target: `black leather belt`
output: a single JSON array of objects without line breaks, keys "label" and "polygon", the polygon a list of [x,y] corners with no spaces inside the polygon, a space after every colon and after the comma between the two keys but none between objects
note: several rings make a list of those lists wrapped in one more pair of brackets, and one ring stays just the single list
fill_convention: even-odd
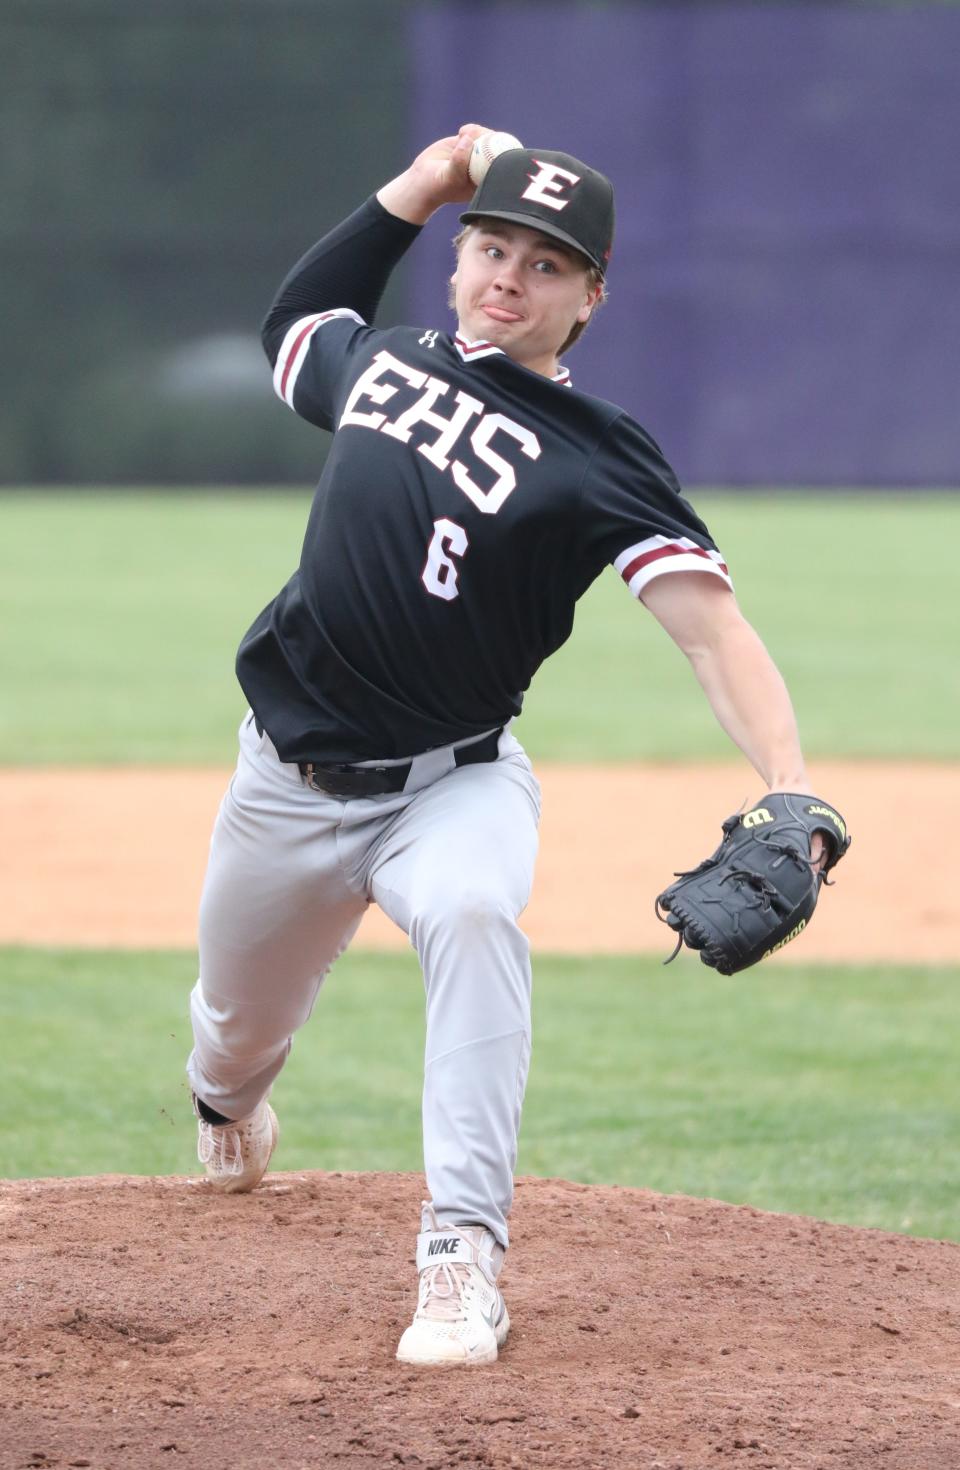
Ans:
[{"label": "black leather belt", "polygon": [[[306,784],[315,790],[341,798],[358,797],[401,792],[405,786],[413,761],[408,761],[398,765],[362,767],[346,763],[330,765],[323,765],[313,762],[301,762],[298,767]],[[481,739],[455,748],[453,752],[456,767],[495,761],[498,755],[499,739],[502,728]]]},{"label": "black leather belt", "polygon": [[[324,765],[314,762],[299,762],[298,768],[306,784],[316,791],[343,798],[395,793],[403,790],[413,764],[412,760],[396,765],[363,767],[347,763]],[[453,751],[455,767],[495,761],[498,756],[501,727],[483,738],[457,748]],[[254,722],[259,735],[263,733],[263,726],[255,715]]]},{"label": "black leather belt", "polygon": [[[413,764],[412,760],[397,765],[363,766],[347,763],[328,765],[312,762],[298,762],[298,768],[306,784],[316,791],[344,798],[396,793],[403,790]],[[455,748],[453,752],[455,767],[496,761],[499,751],[499,738],[503,731],[502,726],[487,736]],[[254,723],[258,733],[263,735],[263,727],[258,717],[253,715]]]}]

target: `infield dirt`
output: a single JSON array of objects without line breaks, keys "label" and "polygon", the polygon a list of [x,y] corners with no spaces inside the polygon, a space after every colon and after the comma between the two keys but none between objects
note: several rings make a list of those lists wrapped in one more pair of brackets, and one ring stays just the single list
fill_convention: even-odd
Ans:
[{"label": "infield dirt", "polygon": [[[7,897],[0,914],[0,943],[193,948],[197,907],[212,824],[230,772],[217,770],[26,770],[0,770],[0,799],[7,841],[0,845],[0,888]],[[678,868],[692,866],[718,844],[722,817],[758,796],[756,776],[745,766],[537,767],[544,795],[541,850],[532,901],[521,921],[535,950],[590,953],[670,952],[670,936],[653,914],[653,899]],[[822,960],[960,963],[960,906],[955,878],[960,863],[960,765],[825,761],[810,768],[813,788],[839,806],[854,840],[809,929],[767,964]],[[373,908],[354,943],[359,947],[404,947],[407,938]],[[930,861],[932,831],[936,831],[936,862]]]}]

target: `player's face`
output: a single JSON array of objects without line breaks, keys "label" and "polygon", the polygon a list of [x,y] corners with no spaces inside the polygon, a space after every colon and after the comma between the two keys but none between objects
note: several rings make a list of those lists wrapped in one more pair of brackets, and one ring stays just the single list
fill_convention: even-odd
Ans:
[{"label": "player's face", "polygon": [[471,340],[486,340],[497,346],[518,363],[551,376],[556,370],[557,355],[575,322],[587,321],[600,293],[587,285],[587,272],[582,258],[533,229],[499,221],[489,227],[478,225],[471,229],[463,243],[453,283],[460,331]]}]

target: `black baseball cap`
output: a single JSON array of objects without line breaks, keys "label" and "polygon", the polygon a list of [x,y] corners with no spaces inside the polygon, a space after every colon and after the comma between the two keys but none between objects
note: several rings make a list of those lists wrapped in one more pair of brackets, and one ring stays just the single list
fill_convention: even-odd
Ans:
[{"label": "black baseball cap", "polygon": [[612,184],[606,177],[567,153],[538,149],[510,149],[495,157],[460,222],[468,224],[481,217],[492,217],[536,229],[583,253],[601,272],[605,274],[611,253],[614,229],[614,197]]}]

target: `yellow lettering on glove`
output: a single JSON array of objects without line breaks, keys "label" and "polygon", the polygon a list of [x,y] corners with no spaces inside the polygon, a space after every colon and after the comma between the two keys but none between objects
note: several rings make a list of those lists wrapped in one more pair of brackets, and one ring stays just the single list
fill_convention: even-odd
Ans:
[{"label": "yellow lettering on glove", "polygon": [[811,815],[820,815],[828,818],[837,828],[840,833],[842,840],[846,841],[846,828],[843,821],[836,812],[822,805],[811,805],[806,808],[807,813]]},{"label": "yellow lettering on glove", "polygon": [[789,933],[781,940],[766,951],[760,956],[761,961],[780,949],[797,937],[806,926],[806,919],[804,919]]}]

